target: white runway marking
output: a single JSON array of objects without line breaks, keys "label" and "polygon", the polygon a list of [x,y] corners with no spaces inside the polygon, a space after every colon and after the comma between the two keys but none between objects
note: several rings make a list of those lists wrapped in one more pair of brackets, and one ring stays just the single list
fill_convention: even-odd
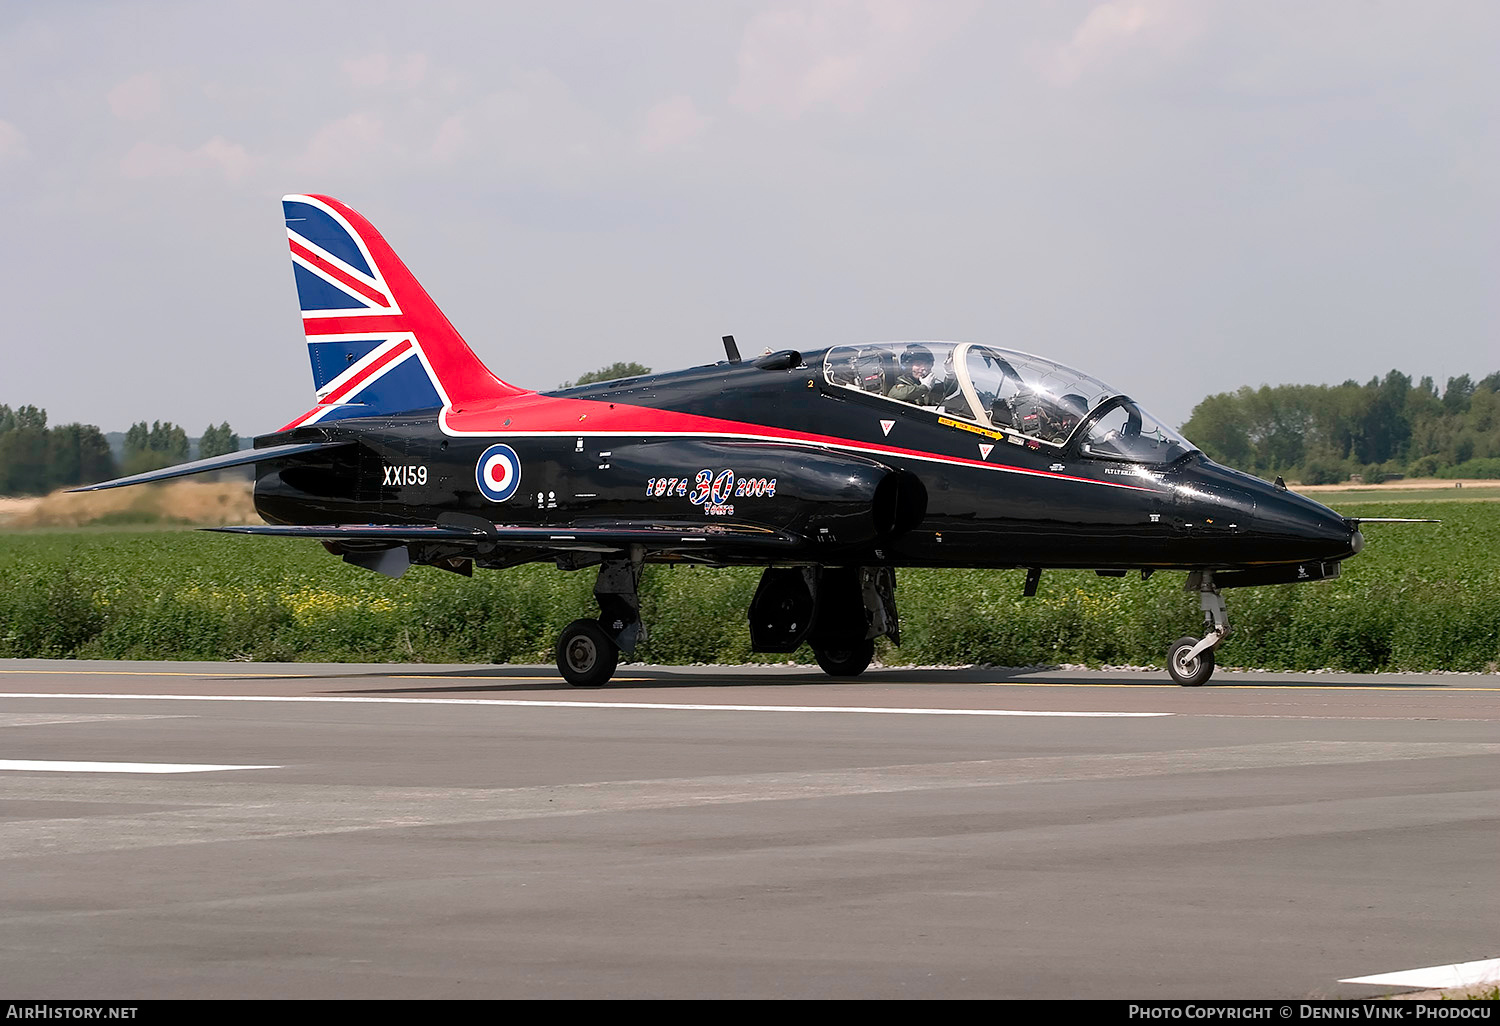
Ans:
[{"label": "white runway marking", "polygon": [[1494,983],[1500,983],[1500,959],[1489,959],[1462,963],[1421,968],[1340,980],[1343,983],[1407,986],[1419,989],[1447,989]]},{"label": "white runway marking", "polygon": [[14,713],[0,715],[0,727],[58,725],[67,724],[126,721],[131,722],[143,720],[178,718],[194,718],[190,716],[162,714],[93,714]]},{"label": "white runway marking", "polygon": [[[243,778],[175,778],[169,782],[84,774],[29,778],[0,774],[0,799],[12,802],[124,803],[132,807],[113,815],[0,817],[0,865],[5,860],[196,844],[330,835],[369,830],[414,829],[592,815],[623,815],[661,810],[986,789],[1223,772],[1500,754],[1500,744],[1294,742],[1159,752],[1050,756],[653,779],[608,780],[512,787],[354,785],[287,782],[274,775]],[[1443,797],[1426,794],[1200,810],[1137,818],[1123,835],[1115,822],[994,825],[990,837],[1010,857],[1055,857],[1060,852],[1088,852],[1108,842],[1132,850],[1161,849],[1180,843],[1233,845],[1263,843],[1270,839],[1347,834],[1370,822],[1396,823],[1409,830],[1492,820],[1500,791],[1484,790]],[[931,842],[916,836],[908,841],[915,853]]]},{"label": "white runway marking", "polygon": [[976,710],[887,707],[847,707],[611,702],[339,696],[226,696],[73,693],[4,693],[0,698],[250,702],[394,704],[579,708],[615,708],[645,710],[768,712],[894,714],[909,715],[1092,718],[1150,718],[1176,715],[1168,712],[1066,711],[980,709]]},{"label": "white runway marking", "polygon": [[0,760],[0,771],[129,773],[164,774],[259,769],[279,769],[281,766],[258,765],[177,764],[155,763],[23,760]]}]

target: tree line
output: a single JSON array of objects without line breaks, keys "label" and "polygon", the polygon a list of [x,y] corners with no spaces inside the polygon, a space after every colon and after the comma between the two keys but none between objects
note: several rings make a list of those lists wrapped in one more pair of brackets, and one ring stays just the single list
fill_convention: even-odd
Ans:
[{"label": "tree line", "polygon": [[[126,432],[122,457],[117,461],[107,438],[96,425],[70,424],[48,428],[46,411],[30,405],[14,409],[0,404],[0,495],[40,495],[56,489],[97,482],[125,474],[141,473],[191,459],[191,441],[181,427],[168,421],[138,422]],[[197,445],[198,459],[238,451],[241,439],[226,423],[206,427]]]},{"label": "tree line", "polygon": [[122,469],[125,474],[136,474],[185,462],[192,458],[202,459],[237,451],[240,447],[240,437],[231,430],[227,422],[206,427],[199,439],[195,456],[190,453],[190,441],[183,428],[170,422],[155,421],[148,427],[144,421],[132,425],[125,435]]},{"label": "tree line", "polygon": [[1269,478],[1279,474],[1306,484],[1337,483],[1357,476],[1369,483],[1400,475],[1423,477],[1500,477],[1500,371],[1475,381],[1467,374],[1449,379],[1441,393],[1429,376],[1413,385],[1411,377],[1394,370],[1363,385],[1351,380],[1339,385],[1297,385],[1265,386],[1209,396],[1197,405],[1181,431],[1214,460]]},{"label": "tree line", "polygon": [[650,374],[651,368],[636,362],[617,362],[610,365],[583,374],[576,380],[565,381],[558,387],[564,389],[594,383]]},{"label": "tree line", "polygon": [[0,405],[0,495],[43,494],[53,489],[106,478],[115,475],[116,465],[107,440],[96,426],[77,423],[48,428],[46,411],[30,405],[13,410],[8,405]]}]

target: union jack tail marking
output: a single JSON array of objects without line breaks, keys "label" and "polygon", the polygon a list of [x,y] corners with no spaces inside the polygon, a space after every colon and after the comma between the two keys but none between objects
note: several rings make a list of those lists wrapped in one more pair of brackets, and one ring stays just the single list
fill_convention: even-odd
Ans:
[{"label": "union jack tail marking", "polygon": [[319,404],[282,430],[326,420],[434,409],[521,394],[526,391],[499,380],[484,366],[380,234],[358,212],[327,196],[294,195],[283,198],[287,235]]}]

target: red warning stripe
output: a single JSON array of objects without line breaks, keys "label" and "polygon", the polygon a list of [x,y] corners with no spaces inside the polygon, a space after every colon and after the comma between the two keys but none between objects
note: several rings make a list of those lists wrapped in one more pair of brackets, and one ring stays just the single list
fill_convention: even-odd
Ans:
[{"label": "red warning stripe", "polygon": [[321,399],[321,405],[337,404],[343,397],[360,387],[382,369],[411,350],[412,342],[408,339],[404,339],[393,347],[341,386]]},{"label": "red warning stripe", "polygon": [[290,248],[292,253],[325,274],[337,280],[347,288],[358,293],[381,307],[390,308],[391,304],[389,297],[361,281],[330,262],[314,253],[294,240],[289,239]]}]

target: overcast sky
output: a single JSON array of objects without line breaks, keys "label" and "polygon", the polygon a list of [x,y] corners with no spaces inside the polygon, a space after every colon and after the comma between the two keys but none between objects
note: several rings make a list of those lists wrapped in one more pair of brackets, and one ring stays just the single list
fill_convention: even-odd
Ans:
[{"label": "overcast sky", "polygon": [[119,431],[138,419],[173,419],[194,434],[225,419],[244,436],[275,429],[311,405],[312,389],[278,199],[295,191],[333,194],[371,218],[494,372],[519,385],[544,389],[618,359],[668,370],[721,359],[720,334],[735,333],[744,352],[890,339],[982,340],[1041,353],[1105,379],[1175,425],[1207,394],[1262,383],[1363,381],[1391,369],[1438,378],[1500,370],[1500,4],[1489,2],[943,0],[490,2],[5,2],[0,4],[0,307],[5,313],[0,403],[43,405],[54,424],[78,420]]}]

